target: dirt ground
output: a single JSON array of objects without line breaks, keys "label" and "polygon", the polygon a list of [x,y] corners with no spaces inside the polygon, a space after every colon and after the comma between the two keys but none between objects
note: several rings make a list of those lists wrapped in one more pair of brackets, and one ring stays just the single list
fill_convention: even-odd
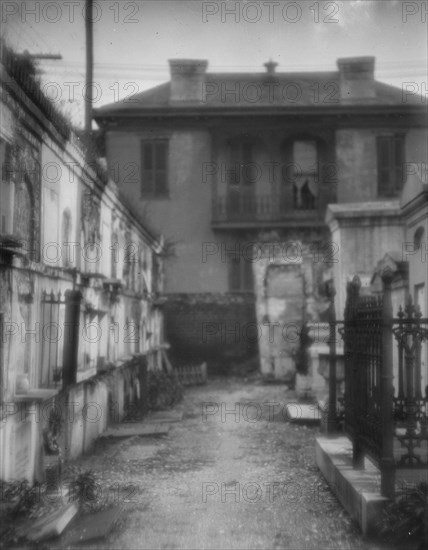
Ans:
[{"label": "dirt ground", "polygon": [[[70,467],[94,472],[101,497],[108,504],[119,504],[124,510],[121,520],[108,538],[89,547],[100,549],[316,549],[367,549],[373,547],[363,540],[355,526],[328,488],[315,463],[314,441],[320,429],[317,424],[298,424],[289,421],[285,404],[294,402],[293,393],[280,385],[263,385],[259,382],[219,379],[199,387],[187,389],[181,407],[184,412],[183,421],[171,424],[169,435],[133,438],[128,440],[99,440],[91,454],[83,457]],[[47,546],[50,550],[69,547],[64,537]]]}]

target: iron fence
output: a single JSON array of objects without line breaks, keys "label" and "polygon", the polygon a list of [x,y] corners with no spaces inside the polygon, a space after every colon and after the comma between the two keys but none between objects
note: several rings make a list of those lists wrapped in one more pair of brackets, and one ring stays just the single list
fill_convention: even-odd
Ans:
[{"label": "iron fence", "polygon": [[[422,318],[419,306],[415,306],[409,297],[405,308],[400,307],[397,317],[393,318],[391,292],[392,275],[388,272],[383,275],[383,295],[360,295],[361,283],[358,277],[348,284],[344,321],[341,331],[344,342],[345,370],[345,430],[351,438],[353,446],[353,464],[355,468],[363,468],[366,455],[379,467],[381,474],[381,490],[383,495],[390,496],[394,493],[394,480],[395,470],[401,468],[428,468],[427,398],[428,388],[423,386],[428,377],[427,366],[421,360],[426,351],[424,342],[428,341],[428,318]],[[393,346],[397,346],[398,364],[393,363],[394,353]]]},{"label": "iron fence", "polygon": [[428,341],[428,319],[423,319],[419,307],[414,305],[410,298],[404,309],[400,307],[398,314],[398,318],[394,320],[393,332],[398,345],[398,381],[397,395],[394,394],[394,413],[395,435],[399,444],[397,467],[428,467],[427,446],[428,442],[427,419],[427,410],[428,386],[423,387],[423,382],[427,383],[426,358],[424,364],[425,373],[421,371],[422,363],[422,354],[426,355],[426,349],[423,349],[423,342]]}]

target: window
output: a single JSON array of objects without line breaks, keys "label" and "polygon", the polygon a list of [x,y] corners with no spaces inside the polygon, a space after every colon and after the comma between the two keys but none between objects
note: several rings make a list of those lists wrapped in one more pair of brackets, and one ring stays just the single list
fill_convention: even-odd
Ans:
[{"label": "window", "polygon": [[385,135],[377,137],[377,156],[378,178],[378,197],[393,197],[398,195],[402,188],[403,184],[404,149],[404,135]]},{"label": "window", "polygon": [[4,141],[0,139],[0,168],[1,172],[0,177],[0,233],[5,234],[12,234],[13,230],[14,193],[15,194],[13,181],[11,181],[9,164],[10,152],[10,145]]},{"label": "window", "polygon": [[22,241],[25,250],[32,251],[33,235],[33,216],[34,214],[33,199],[30,188],[30,183],[27,177],[25,176],[24,180],[16,187],[14,209],[14,227],[13,231],[14,235]]},{"label": "window", "polygon": [[[161,283],[160,278],[161,274],[160,265],[161,259],[157,254],[153,254],[152,257],[152,288],[153,292],[160,292],[161,288]],[[147,291],[149,291],[149,289],[147,286]]]},{"label": "window", "polygon": [[[229,291],[254,292],[253,273],[253,262],[251,257],[247,257],[237,252],[232,251],[227,253],[227,260],[229,276]],[[239,246],[237,250],[241,250]]]},{"label": "window", "polygon": [[168,140],[158,140],[154,141],[142,141],[142,175],[141,192],[143,197],[147,196],[152,197],[165,197],[168,193]]},{"label": "window", "polygon": [[233,219],[245,219],[254,217],[256,209],[255,185],[258,177],[258,167],[254,161],[255,143],[247,141],[233,141],[229,143],[228,160],[225,173],[228,187],[227,201],[228,215]]},{"label": "window", "polygon": [[317,146],[316,141],[294,141],[292,154],[293,158],[292,164],[293,204],[293,209],[312,210],[316,208],[318,189],[318,169]]},{"label": "window", "polygon": [[420,249],[423,242],[424,234],[425,232],[423,227],[419,227],[416,231],[414,235],[414,250],[416,251]]}]

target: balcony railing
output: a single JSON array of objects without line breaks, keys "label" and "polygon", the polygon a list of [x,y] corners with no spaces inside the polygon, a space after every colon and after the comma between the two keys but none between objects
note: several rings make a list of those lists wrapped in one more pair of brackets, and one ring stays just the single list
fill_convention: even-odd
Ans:
[{"label": "balcony railing", "polygon": [[313,220],[318,217],[319,213],[316,202],[308,207],[304,204],[299,206],[294,206],[292,201],[283,195],[273,194],[266,195],[240,194],[232,194],[228,195],[214,197],[212,203],[212,222],[217,224],[233,222],[284,222],[290,220],[309,218]]}]

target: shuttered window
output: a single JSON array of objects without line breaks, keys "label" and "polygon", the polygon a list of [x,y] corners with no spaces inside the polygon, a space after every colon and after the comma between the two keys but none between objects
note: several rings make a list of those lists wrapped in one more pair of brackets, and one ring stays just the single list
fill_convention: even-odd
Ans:
[{"label": "shuttered window", "polygon": [[254,292],[253,273],[253,261],[243,255],[232,252],[227,254],[227,259],[229,275],[229,290],[233,292]]},{"label": "shuttered window", "polygon": [[378,193],[378,197],[396,197],[400,192],[403,185],[403,169],[405,160],[404,155],[404,135],[385,135],[377,137]]},{"label": "shuttered window", "polygon": [[143,197],[166,197],[168,194],[168,140],[157,140],[153,141],[142,141],[142,172],[141,193]]}]

